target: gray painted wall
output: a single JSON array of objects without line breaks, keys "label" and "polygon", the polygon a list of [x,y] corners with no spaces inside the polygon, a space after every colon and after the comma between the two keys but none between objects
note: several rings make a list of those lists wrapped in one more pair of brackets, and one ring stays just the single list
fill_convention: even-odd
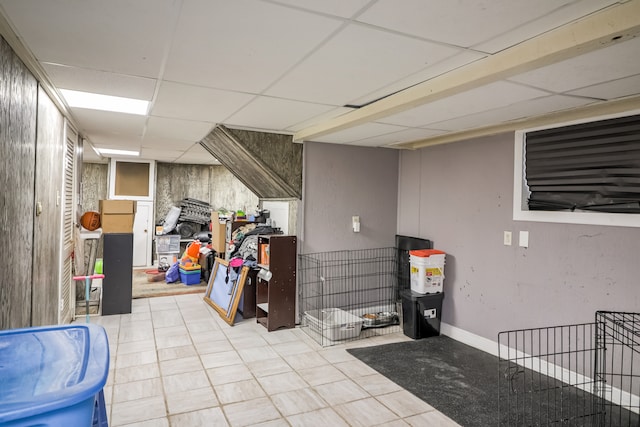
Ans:
[{"label": "gray painted wall", "polygon": [[[502,135],[402,152],[400,156],[398,211],[398,233],[433,239],[435,248],[447,251],[444,286],[445,296],[442,318],[446,323],[495,341],[499,331],[593,321],[595,310],[639,311],[640,303],[638,248],[640,228],[613,227],[512,221],[514,136],[510,133]],[[518,233],[522,229],[530,232],[529,248],[518,247]],[[503,246],[504,230],[513,232],[513,246]]]},{"label": "gray painted wall", "polygon": [[[361,147],[305,142],[303,151],[304,167],[303,196],[299,226],[300,253],[313,253],[340,250],[363,249],[390,247],[394,245],[396,228],[396,209],[398,185],[398,151],[390,149]],[[352,218],[355,214],[361,217],[361,233],[352,232]]]}]

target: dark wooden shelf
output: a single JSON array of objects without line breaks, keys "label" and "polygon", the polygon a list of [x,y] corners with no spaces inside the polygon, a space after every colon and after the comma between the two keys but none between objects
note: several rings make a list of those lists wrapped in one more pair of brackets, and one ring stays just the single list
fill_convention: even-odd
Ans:
[{"label": "dark wooden shelf", "polygon": [[295,300],[296,280],[297,236],[271,235],[259,235],[258,240],[258,248],[261,244],[268,245],[268,260],[263,260],[259,249],[258,254],[258,265],[271,272],[271,279],[266,281],[257,277],[256,290],[256,319],[270,331],[295,327]]}]

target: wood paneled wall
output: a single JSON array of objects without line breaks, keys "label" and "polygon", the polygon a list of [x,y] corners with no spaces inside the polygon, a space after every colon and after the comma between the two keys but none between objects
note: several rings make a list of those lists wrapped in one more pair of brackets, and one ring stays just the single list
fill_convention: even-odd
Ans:
[{"label": "wood paneled wall", "polygon": [[2,165],[0,169],[0,233],[0,310],[0,329],[5,329],[29,326],[31,320],[33,230],[34,212],[35,163],[37,90],[38,85],[36,80],[14,53],[4,39],[0,38],[0,161]]},{"label": "wood paneled wall", "polygon": [[35,189],[35,202],[41,206],[41,213],[36,215],[34,225],[32,316],[32,326],[58,324],[60,278],[62,262],[61,254],[63,191],[63,174],[65,141],[64,140],[64,119],[62,115],[43,89],[39,89],[38,94]]},{"label": "wood paneled wall", "polygon": [[180,201],[184,198],[193,198],[204,201],[209,202],[214,210],[225,208],[229,210],[236,210],[241,209],[252,213],[258,205],[258,197],[254,194],[231,173],[223,166],[189,165],[180,164],[158,163],[156,169],[157,173],[156,190],[156,220],[162,220],[168,212],[171,206],[179,206]]},{"label": "wood paneled wall", "polygon": [[108,175],[108,164],[99,164],[85,163],[82,168],[81,183],[82,192],[81,197],[81,210],[80,215],[87,211],[99,211],[99,200],[103,199],[107,199]]}]

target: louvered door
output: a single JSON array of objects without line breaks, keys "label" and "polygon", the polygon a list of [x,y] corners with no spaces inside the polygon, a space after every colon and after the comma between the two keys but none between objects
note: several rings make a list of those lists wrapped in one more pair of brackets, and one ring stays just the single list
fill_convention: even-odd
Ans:
[{"label": "louvered door", "polygon": [[72,280],[73,272],[73,265],[72,256],[74,244],[74,210],[75,205],[74,200],[75,176],[76,165],[75,162],[75,153],[77,145],[78,137],[77,133],[67,123],[66,127],[63,178],[64,189],[63,192],[63,218],[61,242],[61,250],[63,267],[61,271],[62,276],[60,282],[60,300],[59,323],[69,323],[73,318],[75,307],[75,285]]}]

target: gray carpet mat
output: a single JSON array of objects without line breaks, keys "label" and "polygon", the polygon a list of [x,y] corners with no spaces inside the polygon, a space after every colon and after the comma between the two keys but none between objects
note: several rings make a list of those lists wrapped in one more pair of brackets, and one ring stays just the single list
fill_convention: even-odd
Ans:
[{"label": "gray carpet mat", "polygon": [[347,351],[374,369],[423,400],[447,416],[463,426],[498,426],[498,358],[489,354],[444,336],[438,336],[423,339],[372,347],[349,349]]},{"label": "gray carpet mat", "polygon": [[[499,384],[499,365],[497,357],[444,336],[439,336],[372,347],[349,349],[347,351],[371,367],[429,404],[461,425],[467,427],[542,425],[583,426],[599,425],[617,427],[640,426],[640,415],[629,411],[609,402],[605,402],[606,410],[595,411],[591,394],[542,375],[540,382],[532,385],[551,390],[549,394],[534,402],[531,393],[518,394],[517,390],[512,390],[511,403],[505,400],[504,405],[511,406],[511,410],[503,408],[503,414],[499,414],[499,387],[509,387],[509,382],[504,380]],[[504,419],[499,423],[500,415]],[[502,392],[509,394],[509,389]]]}]

